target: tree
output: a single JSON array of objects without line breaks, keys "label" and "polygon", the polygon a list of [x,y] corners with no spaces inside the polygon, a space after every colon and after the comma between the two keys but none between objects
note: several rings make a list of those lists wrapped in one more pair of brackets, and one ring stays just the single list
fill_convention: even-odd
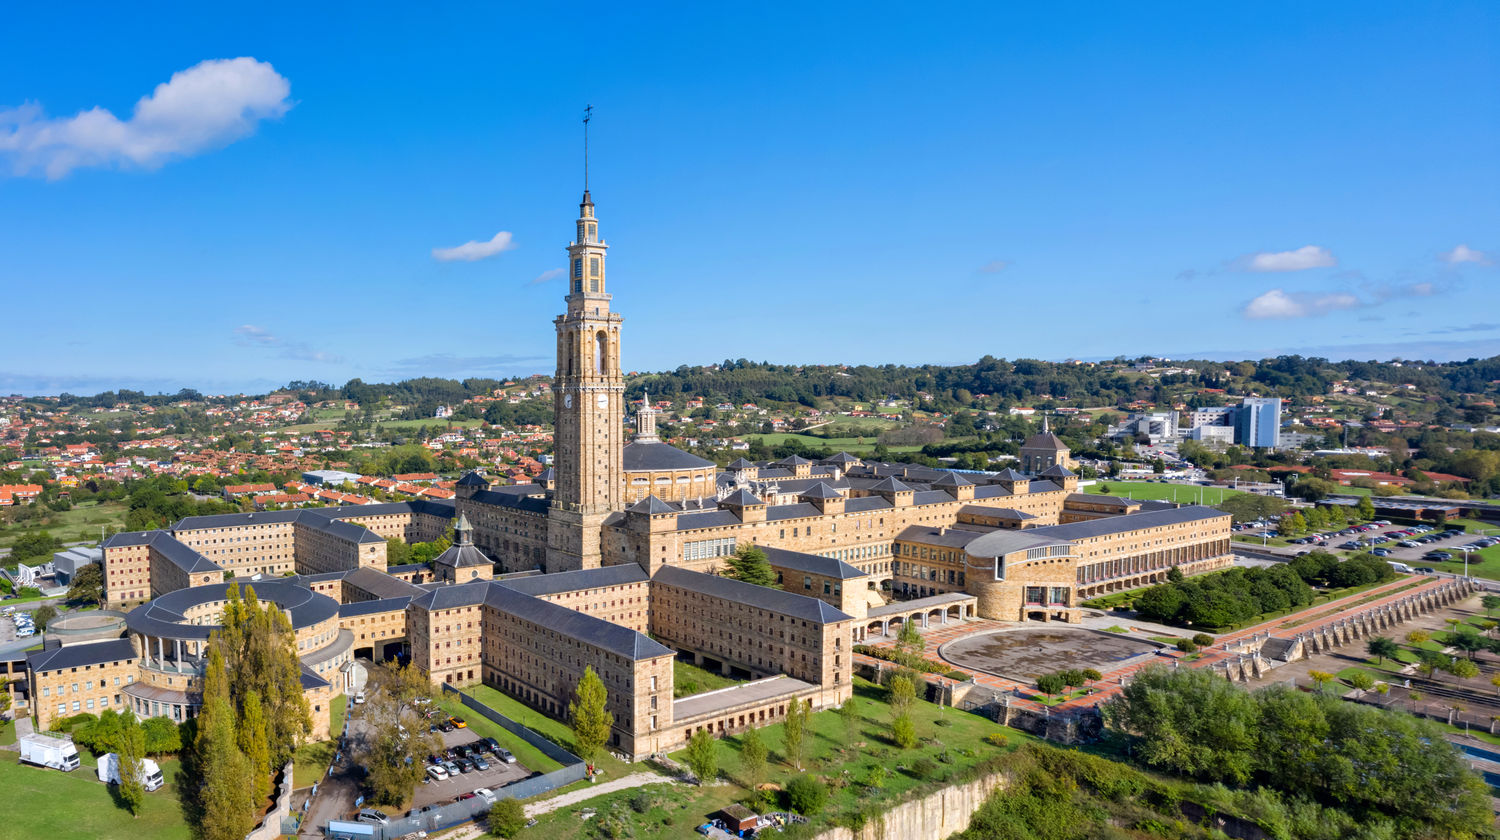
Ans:
[{"label": "tree", "polygon": [[783,726],[783,740],[784,756],[787,762],[800,771],[803,754],[806,726],[810,709],[810,701],[805,703],[794,697],[788,704]]},{"label": "tree", "polygon": [[751,543],[747,543],[739,546],[733,555],[725,559],[730,571],[730,576],[744,582],[771,588],[780,588],[776,580],[776,574],[772,569],[765,553],[761,548]]},{"label": "tree", "polygon": [[526,826],[527,819],[524,807],[517,799],[507,797],[494,803],[490,808],[486,822],[489,833],[502,838],[516,838]]},{"label": "tree", "polygon": [[614,715],[606,709],[607,694],[604,684],[589,665],[575,688],[573,700],[569,704],[568,710],[573,732],[575,750],[580,757],[590,764],[594,763],[600,750],[609,737],[614,721]]},{"label": "tree", "polygon": [[718,768],[718,741],[707,729],[698,729],[687,742],[685,760],[700,785],[713,782],[717,778]]},{"label": "tree", "polygon": [[909,713],[902,713],[895,718],[892,723],[892,739],[896,745],[903,749],[911,749],[917,746],[918,742],[914,723]]},{"label": "tree", "polygon": [[103,606],[105,598],[104,581],[102,567],[94,563],[90,563],[78,569],[72,580],[66,596],[67,600],[88,603]]},{"label": "tree", "polygon": [[49,622],[58,615],[57,609],[49,604],[45,604],[32,613],[35,626],[38,630],[45,630]]},{"label": "tree", "polygon": [[1375,684],[1374,677],[1367,672],[1363,671],[1355,671],[1349,676],[1348,681],[1352,687],[1359,691],[1362,697],[1364,692],[1371,690]]},{"label": "tree", "polygon": [[849,699],[835,709],[842,725],[846,741],[854,740],[858,723],[858,715],[852,695]]},{"label": "tree", "polygon": [[371,799],[382,804],[399,805],[409,796],[412,789],[422,781],[425,773],[424,756],[441,749],[441,738],[422,727],[413,732],[407,730],[403,722],[416,720],[411,692],[402,690],[402,671],[387,666],[371,670],[371,682],[380,689],[368,692],[372,695],[363,712],[367,735],[359,741],[357,760],[366,770],[366,782],[372,790]]},{"label": "tree", "polygon": [[1372,500],[1369,496],[1361,496],[1355,507],[1355,511],[1361,520],[1369,521],[1375,519],[1376,513]]},{"label": "tree", "polygon": [[803,815],[810,816],[817,814],[824,808],[828,797],[827,787],[819,780],[809,775],[801,775],[791,780],[787,788],[789,801],[793,810]]},{"label": "tree", "polygon": [[916,697],[915,685],[912,679],[904,673],[899,672],[890,677],[887,694],[887,701],[892,711],[893,719],[908,713]]},{"label": "tree", "polygon": [[288,614],[274,604],[259,603],[252,586],[245,586],[242,597],[237,584],[227,588],[221,626],[210,636],[210,647],[219,651],[227,672],[235,676],[229,691],[230,702],[238,720],[243,716],[246,699],[251,692],[257,693],[264,717],[269,754],[268,769],[281,767],[311,730],[311,709],[301,685],[301,669],[296,638]]},{"label": "tree", "polygon": [[271,792],[270,748],[267,724],[258,693],[252,690],[246,695],[237,730],[238,747],[249,761],[256,802],[264,801]]},{"label": "tree", "polygon": [[1328,672],[1311,670],[1308,675],[1314,682],[1317,686],[1319,691],[1323,691],[1328,683],[1333,680],[1334,675]]},{"label": "tree", "polygon": [[911,655],[916,655],[925,649],[925,640],[918,631],[914,622],[906,621],[898,632],[896,643],[897,650],[904,654]]},{"label": "tree", "polygon": [[750,729],[741,737],[740,748],[740,760],[745,786],[754,792],[765,779],[767,766],[768,751],[758,729]]},{"label": "tree", "polygon": [[1407,644],[1414,646],[1418,646],[1430,640],[1430,634],[1421,630],[1414,630],[1407,633],[1404,638]]},{"label": "tree", "polygon": [[144,734],[146,754],[156,756],[174,754],[182,749],[181,731],[178,725],[168,718],[159,716],[149,718],[142,722],[142,729]]},{"label": "tree", "polygon": [[191,809],[195,816],[195,836],[201,840],[241,840],[254,826],[254,798],[250,762],[239,750],[235,735],[235,713],[230,700],[229,683],[222,654],[218,647],[211,645],[204,679],[203,704],[196,722],[195,763],[201,774],[201,783]]},{"label": "tree", "polygon": [[1500,694],[1500,672],[1491,677],[1490,683],[1497,688],[1497,694]]},{"label": "tree", "polygon": [[1478,665],[1474,662],[1468,659],[1457,659],[1447,666],[1448,672],[1460,679],[1470,679],[1478,676],[1480,672]]},{"label": "tree", "polygon": [[1047,695],[1056,695],[1061,693],[1065,687],[1062,675],[1057,673],[1049,673],[1037,677],[1036,682],[1038,690]]},{"label": "tree", "polygon": [[1500,596],[1491,594],[1487,594],[1481,597],[1481,605],[1486,610],[1487,614],[1493,616],[1496,609],[1500,609]]},{"label": "tree", "polygon": [[1168,669],[1153,665],[1138,672],[1116,700],[1105,707],[1107,720],[1117,729],[1136,734],[1140,737],[1137,753],[1146,764],[1201,778],[1242,785],[1254,770],[1258,714],[1253,696],[1223,679],[1200,669]]},{"label": "tree", "polygon": [[145,800],[143,773],[143,762],[145,750],[145,740],[142,728],[132,712],[128,710],[121,716],[121,730],[116,744],[117,768],[119,779],[117,794],[121,803],[133,816],[137,815]]},{"label": "tree", "polygon": [[1423,676],[1430,679],[1435,671],[1446,666],[1448,662],[1447,657],[1433,651],[1421,650],[1417,652],[1418,659],[1417,668],[1422,672]]}]

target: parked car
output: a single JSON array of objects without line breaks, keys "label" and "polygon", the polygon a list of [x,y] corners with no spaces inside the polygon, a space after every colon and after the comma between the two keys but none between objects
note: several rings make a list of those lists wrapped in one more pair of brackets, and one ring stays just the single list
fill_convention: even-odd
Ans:
[{"label": "parked car", "polygon": [[471,772],[475,769],[473,764],[468,758],[461,758],[454,760],[462,774]]},{"label": "parked car", "polygon": [[516,758],[510,751],[502,748],[497,751],[497,754],[500,760],[505,763],[510,764],[516,763]]},{"label": "parked car", "polygon": [[430,778],[436,781],[446,780],[450,775],[446,768],[440,764],[434,764],[427,769],[427,774]]},{"label": "parked car", "polygon": [[455,730],[455,726],[449,722],[445,721],[438,726],[442,732],[451,732]]},{"label": "parked car", "polygon": [[459,766],[455,761],[450,760],[443,763],[442,765],[450,777],[457,776],[461,773]]},{"label": "parked car", "polygon": [[358,814],[356,820],[359,822],[363,822],[381,825],[385,825],[389,822],[389,818],[385,813],[375,809],[362,809]]},{"label": "parked car", "polygon": [[1427,567],[1418,567],[1414,568],[1414,573],[1427,575],[1436,573],[1435,569],[1431,567]]},{"label": "parked car", "polygon": [[471,760],[478,771],[486,771],[490,769],[490,764],[480,755],[476,752]]},{"label": "parked car", "polygon": [[500,744],[492,737],[487,737],[481,740],[482,742],[491,753],[498,753],[500,750]]},{"label": "parked car", "polygon": [[456,717],[450,717],[448,722],[458,728],[466,728],[467,725],[463,718]]}]

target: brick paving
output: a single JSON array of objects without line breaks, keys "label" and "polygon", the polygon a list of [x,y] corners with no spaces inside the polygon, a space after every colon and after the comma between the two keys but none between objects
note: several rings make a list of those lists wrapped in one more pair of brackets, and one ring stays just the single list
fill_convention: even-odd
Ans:
[{"label": "brick paving", "polygon": [[[1191,661],[1174,648],[1163,649],[1154,657],[1138,658],[1122,666],[1103,672],[1104,678],[1094,684],[1094,693],[1051,706],[1056,712],[1072,712],[1095,706],[1118,694],[1125,679],[1147,666],[1170,661],[1173,667],[1209,667],[1237,655],[1226,650],[1237,642],[1268,633],[1271,637],[1286,638],[1313,631],[1349,618],[1359,613],[1393,603],[1403,598],[1435,589],[1448,579],[1426,579],[1418,586],[1402,589],[1413,579],[1401,578],[1387,584],[1239,630],[1217,636],[1214,644]],[[919,631],[926,642],[923,657],[947,669],[968,672],[977,684],[1012,695],[1012,704],[1039,709],[1043,707],[1033,683],[1020,681],[973,671],[942,659],[936,652],[944,643],[970,635],[1020,627],[1018,623],[978,618],[938,625]],[[864,644],[879,648],[895,648],[895,637],[870,638]],[[891,664],[864,654],[855,654],[855,663],[871,666]],[[928,680],[950,687],[960,681],[934,674]],[[1319,615],[1324,617],[1309,621],[1304,618]],[[1294,628],[1284,626],[1299,621]]]}]

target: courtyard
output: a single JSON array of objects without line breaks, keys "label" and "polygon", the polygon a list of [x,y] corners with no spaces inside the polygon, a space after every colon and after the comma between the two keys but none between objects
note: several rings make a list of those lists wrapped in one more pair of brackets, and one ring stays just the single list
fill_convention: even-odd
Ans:
[{"label": "courtyard", "polygon": [[937,652],[943,660],[967,669],[999,676],[1032,680],[1043,674],[1071,668],[1109,671],[1125,660],[1156,651],[1160,646],[1150,641],[1081,628],[1067,627],[1030,627],[972,635],[943,644]]}]

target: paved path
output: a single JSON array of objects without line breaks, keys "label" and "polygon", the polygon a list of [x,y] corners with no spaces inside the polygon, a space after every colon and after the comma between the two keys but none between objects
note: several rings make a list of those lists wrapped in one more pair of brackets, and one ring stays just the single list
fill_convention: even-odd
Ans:
[{"label": "paved path", "polygon": [[[526,806],[526,815],[533,818],[560,809],[585,802],[596,797],[621,790],[653,784],[679,784],[675,780],[653,773],[642,772],[567,792]],[[442,835],[443,840],[471,840],[488,836],[484,828],[478,825],[465,825]]]}]

